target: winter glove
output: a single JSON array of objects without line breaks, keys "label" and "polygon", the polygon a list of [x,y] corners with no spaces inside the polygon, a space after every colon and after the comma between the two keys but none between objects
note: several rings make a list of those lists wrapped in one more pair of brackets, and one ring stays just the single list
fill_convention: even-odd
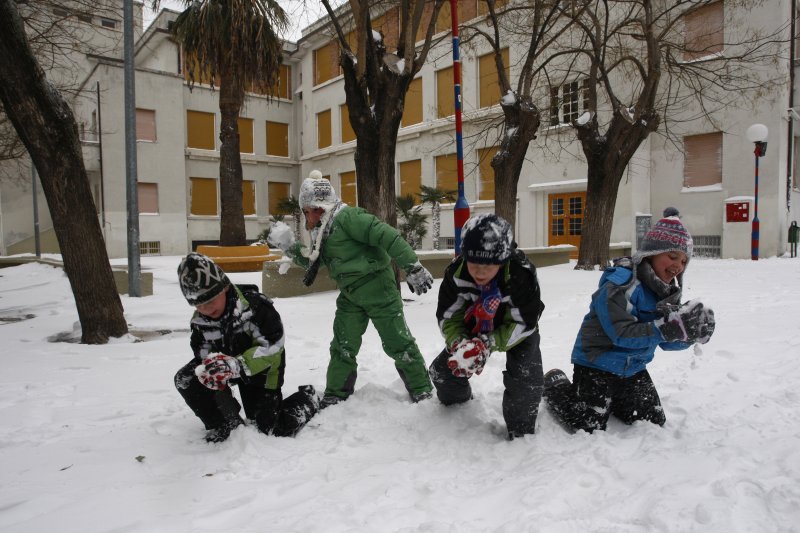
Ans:
[{"label": "winter glove", "polygon": [[654,321],[655,326],[659,329],[665,341],[669,342],[680,341],[693,343],[698,342],[703,343],[708,342],[714,329],[714,318],[713,311],[706,309],[699,300],[692,300],[675,309],[670,310],[665,316]]},{"label": "winter glove", "polygon": [[411,291],[418,295],[425,293],[432,287],[433,281],[433,277],[427,269],[418,262],[417,262],[408,269],[406,275],[406,281]]},{"label": "winter glove", "polygon": [[213,354],[203,359],[203,363],[195,368],[195,373],[201,383],[209,389],[221,391],[225,389],[229,380],[239,378],[241,374],[241,364],[236,358],[222,354]]},{"label": "winter glove", "polygon": [[475,322],[472,331],[473,334],[486,333],[493,331],[494,327],[493,319],[501,302],[501,295],[495,281],[490,284],[485,286],[481,286],[481,297],[469,307],[465,313],[464,322],[467,323],[474,318]]},{"label": "winter glove", "polygon": [[704,316],[702,317],[704,322],[700,327],[699,335],[696,340],[697,343],[702,344],[706,344],[710,339],[713,334],[715,327],[715,319],[713,310],[704,306],[703,311]]},{"label": "winter glove", "polygon": [[454,376],[468,378],[475,374],[480,375],[490,354],[490,351],[485,340],[478,337],[468,339],[462,339],[454,343],[449,350],[451,355],[448,359],[447,364]]}]

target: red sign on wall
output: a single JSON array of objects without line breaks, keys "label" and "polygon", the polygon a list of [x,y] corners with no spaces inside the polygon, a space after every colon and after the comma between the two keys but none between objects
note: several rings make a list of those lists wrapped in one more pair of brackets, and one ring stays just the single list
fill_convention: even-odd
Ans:
[{"label": "red sign on wall", "polygon": [[749,222],[749,202],[734,202],[726,204],[726,222]]}]

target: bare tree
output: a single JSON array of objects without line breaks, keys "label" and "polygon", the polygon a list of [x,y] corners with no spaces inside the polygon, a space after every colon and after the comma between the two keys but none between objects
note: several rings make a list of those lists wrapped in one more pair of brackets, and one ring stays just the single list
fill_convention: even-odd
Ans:
[{"label": "bare tree", "polygon": [[[549,0],[535,0],[507,5],[506,1],[480,0],[486,3],[488,13],[485,17],[466,25],[464,29],[464,43],[469,44],[481,38],[491,46],[497,73],[497,82],[500,88],[500,103],[502,111],[498,149],[491,162],[494,173],[495,195],[495,213],[511,222],[515,222],[517,188],[521,171],[531,142],[536,138],[541,122],[541,111],[535,103],[538,79],[547,64],[548,54],[552,54],[552,45],[571,27],[572,21],[561,17],[562,8],[560,3]],[[503,52],[512,44],[524,53],[515,65],[516,84],[510,73],[510,65]],[[491,124],[483,131],[492,131],[497,124]]]},{"label": "bare tree", "polygon": [[[574,30],[552,48],[546,75],[552,87],[581,75],[586,106],[585,113],[570,121],[587,162],[587,203],[584,215],[582,237],[577,269],[588,269],[608,264],[610,236],[618,190],[625,171],[636,151],[652,132],[670,136],[675,121],[703,119],[713,124],[715,112],[734,101],[741,105],[748,96],[755,97],[761,89],[780,82],[777,66],[779,44],[786,39],[784,27],[772,32],[748,29],[746,21],[736,21],[726,14],[727,22],[738,26],[735,33],[701,22],[692,35],[686,30],[699,23],[691,18],[697,17],[702,9],[723,9],[721,0],[692,0],[677,2],[658,0],[572,0],[560,3],[564,16],[572,19]],[[737,0],[733,13],[741,13],[744,7],[757,8],[761,0]],[[690,117],[685,113],[690,107],[700,110]]]},{"label": "bare tree", "polygon": [[105,343],[110,336],[117,337],[127,333],[127,326],[114,282],[83,161],[77,125],[70,107],[58,91],[48,82],[27,41],[24,25],[14,0],[0,0],[0,99],[9,119],[36,165],[50,209],[66,272],[72,288],[82,329],[82,343]]},{"label": "bare tree", "polygon": [[[409,0],[378,3],[365,0],[348,0],[349,10],[343,14],[335,12],[329,0],[322,0],[336,39],[340,47],[340,62],[343,72],[349,119],[356,136],[355,164],[357,177],[358,203],[394,227],[397,221],[395,201],[395,155],[398,131],[403,113],[406,93],[412,80],[424,64],[431,46],[436,20],[444,0],[436,0],[432,3]],[[396,20],[399,31],[395,53],[390,52],[386,41],[373,30],[372,21],[379,13]],[[417,47],[417,37],[424,33],[424,41]],[[346,31],[352,27],[351,40]]]}]

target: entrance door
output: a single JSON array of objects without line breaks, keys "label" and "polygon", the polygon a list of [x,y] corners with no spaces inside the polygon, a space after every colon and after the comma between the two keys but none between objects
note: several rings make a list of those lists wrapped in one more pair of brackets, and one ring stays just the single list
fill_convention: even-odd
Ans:
[{"label": "entrance door", "polygon": [[551,194],[548,199],[549,207],[548,223],[549,233],[549,246],[567,244],[576,246],[576,250],[571,255],[571,259],[577,259],[581,236],[586,196],[586,192],[575,192],[563,194]]}]

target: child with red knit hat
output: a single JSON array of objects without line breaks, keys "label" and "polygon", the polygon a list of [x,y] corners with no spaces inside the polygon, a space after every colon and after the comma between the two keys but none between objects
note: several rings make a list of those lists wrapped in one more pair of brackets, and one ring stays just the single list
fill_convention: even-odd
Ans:
[{"label": "child with red knit hat", "polygon": [[707,343],[713,333],[715,324],[713,311],[697,300],[681,304],[683,273],[692,255],[693,243],[692,237],[683,225],[675,208],[666,208],[663,217],[647,233],[640,247],[634,255],[616,260],[614,266],[604,272],[576,339],[572,354],[573,382],[559,369],[550,370],[544,377],[548,407],[569,430],[604,430],[611,414],[628,424],[642,419],[662,426],[666,420],[658,394],[645,366],[654,358],[656,346],[666,350],[685,350],[695,343]]}]

